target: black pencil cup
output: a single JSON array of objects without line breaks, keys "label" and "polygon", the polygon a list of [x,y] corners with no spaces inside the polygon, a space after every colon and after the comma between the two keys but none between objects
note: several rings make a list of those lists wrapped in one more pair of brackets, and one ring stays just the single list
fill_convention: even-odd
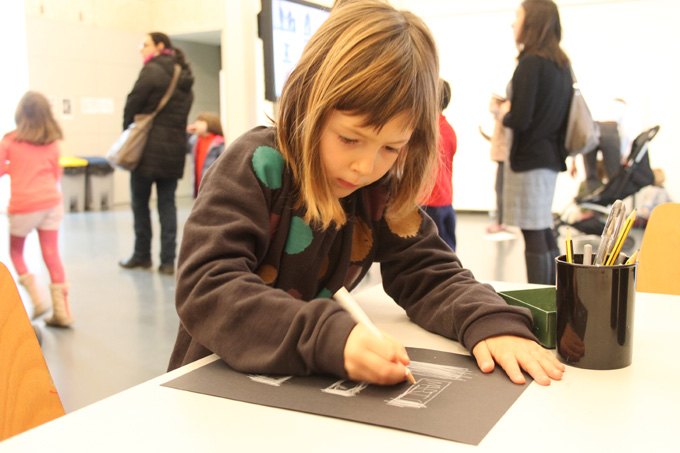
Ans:
[{"label": "black pencil cup", "polygon": [[[605,370],[624,368],[632,364],[632,349],[636,274],[637,264],[606,266],[583,265],[583,255],[575,253],[573,263],[567,263],[565,254],[556,258],[557,281],[556,286],[556,338],[558,357],[561,361],[572,366],[588,369]],[[624,262],[628,258],[621,255],[617,261]]]}]

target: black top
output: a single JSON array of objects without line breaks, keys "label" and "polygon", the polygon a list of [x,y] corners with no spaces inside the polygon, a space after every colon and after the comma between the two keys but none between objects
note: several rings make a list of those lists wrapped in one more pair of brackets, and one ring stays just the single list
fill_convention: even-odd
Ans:
[{"label": "black top", "polygon": [[[176,89],[164,108],[156,115],[140,162],[134,172],[152,179],[179,179],[183,176],[187,142],[186,129],[188,116],[193,100],[192,86],[194,79],[189,68],[183,67]],[[142,69],[133,89],[128,95],[124,111],[123,127],[127,128],[133,122],[136,114],[150,114],[155,110],[170,84],[174,71],[175,57],[167,55],[160,55],[150,60]]]},{"label": "black top", "polygon": [[541,168],[562,171],[566,170],[565,160],[568,154],[564,145],[567,121],[571,99],[573,94],[573,83],[569,66],[561,68],[552,60],[533,54],[527,54],[520,57],[512,79],[512,102],[510,112],[504,117],[503,124],[513,130],[513,142],[510,154],[510,165],[514,172],[521,172]]}]

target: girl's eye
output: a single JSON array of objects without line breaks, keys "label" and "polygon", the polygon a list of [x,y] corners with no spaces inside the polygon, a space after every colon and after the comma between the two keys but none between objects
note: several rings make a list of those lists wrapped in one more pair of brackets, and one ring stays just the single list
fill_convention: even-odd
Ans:
[{"label": "girl's eye", "polygon": [[397,153],[400,151],[400,150],[401,149],[397,148],[386,146],[385,149],[390,152]]},{"label": "girl's eye", "polygon": [[351,139],[343,136],[339,136],[341,142],[345,143],[346,144],[353,144],[357,142],[357,140],[355,139]]}]

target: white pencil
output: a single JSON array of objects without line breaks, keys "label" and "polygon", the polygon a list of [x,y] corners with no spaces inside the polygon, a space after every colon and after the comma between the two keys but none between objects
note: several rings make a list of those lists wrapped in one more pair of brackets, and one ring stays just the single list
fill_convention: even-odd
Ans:
[{"label": "white pencil", "polygon": [[[333,296],[343,309],[347,311],[356,322],[362,324],[367,328],[378,338],[382,339],[383,337],[382,333],[375,325],[361,308],[356,301],[346,289],[345,287],[341,287]],[[406,378],[413,384],[415,384],[415,380],[410,370],[406,366]]]}]

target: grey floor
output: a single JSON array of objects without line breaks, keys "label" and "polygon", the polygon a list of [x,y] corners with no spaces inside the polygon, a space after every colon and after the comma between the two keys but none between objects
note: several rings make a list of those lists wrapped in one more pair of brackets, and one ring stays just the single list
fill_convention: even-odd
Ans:
[{"label": "grey floor", "polygon": [[[174,277],[159,274],[155,269],[159,263],[156,257],[154,271],[124,270],[117,265],[117,261],[129,255],[133,245],[132,217],[129,207],[122,206],[111,211],[99,212],[71,213],[65,215],[60,237],[61,254],[71,286],[70,297],[75,323],[68,329],[47,328],[41,320],[35,322],[42,332],[42,350],[66,411],[71,412],[164,373],[174,341],[178,323],[174,305]],[[459,258],[480,280],[526,282],[523,253],[524,245],[520,233],[487,236],[484,229],[491,222],[487,213],[458,213],[457,236]],[[32,232],[27,240],[25,257],[29,268],[43,285],[46,296],[49,276],[42,261],[36,234]],[[192,199],[178,199],[178,218],[180,226],[184,224],[192,205]],[[14,273],[7,247],[0,247],[0,259]],[[0,238],[7,237],[7,217],[0,216]],[[376,273],[371,273],[364,283],[364,287],[376,283]],[[27,294],[20,288],[28,313],[32,312]],[[576,251],[580,252],[583,241],[576,240]],[[158,254],[158,240],[155,236],[154,253]],[[159,224],[154,216],[154,229]]]}]

